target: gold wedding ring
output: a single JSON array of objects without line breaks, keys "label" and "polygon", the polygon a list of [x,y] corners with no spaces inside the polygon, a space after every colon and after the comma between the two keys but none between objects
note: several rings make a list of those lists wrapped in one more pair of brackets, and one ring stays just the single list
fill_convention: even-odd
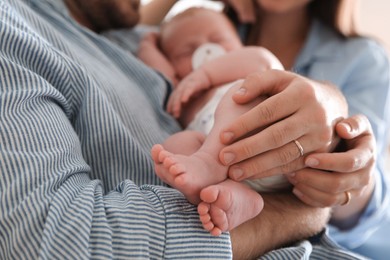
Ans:
[{"label": "gold wedding ring", "polygon": [[348,205],[351,199],[351,193],[348,191],[343,192],[345,193],[346,197],[346,201],[342,204],[340,205],[343,206]]},{"label": "gold wedding ring", "polygon": [[294,140],[294,142],[298,149],[301,157],[304,155],[304,150],[302,146],[298,140]]}]

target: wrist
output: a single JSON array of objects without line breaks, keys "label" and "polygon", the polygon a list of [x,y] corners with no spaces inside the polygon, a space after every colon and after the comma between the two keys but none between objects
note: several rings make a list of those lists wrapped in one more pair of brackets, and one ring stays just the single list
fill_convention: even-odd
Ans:
[{"label": "wrist", "polygon": [[209,74],[207,69],[203,66],[199,68],[198,67],[197,72],[198,73],[197,77],[200,81],[204,83],[200,85],[207,86],[208,88],[212,86],[216,86],[214,82],[212,82],[210,74]]}]

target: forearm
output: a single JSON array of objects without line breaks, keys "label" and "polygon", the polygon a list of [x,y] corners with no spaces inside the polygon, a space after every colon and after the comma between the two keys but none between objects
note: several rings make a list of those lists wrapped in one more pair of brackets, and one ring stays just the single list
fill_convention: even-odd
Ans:
[{"label": "forearm", "polygon": [[166,15],[173,6],[177,1],[178,0],[153,0],[148,3],[141,6],[140,9],[141,18],[140,23],[142,24],[155,25],[159,25],[163,20]]},{"label": "forearm", "polygon": [[232,231],[231,234],[233,253],[234,259],[252,259],[261,255],[269,251],[311,236],[321,231],[325,226],[329,219],[330,211],[328,208],[316,208],[305,205],[290,193],[270,193],[266,194],[262,194],[265,202],[263,211],[255,218],[243,224]]}]

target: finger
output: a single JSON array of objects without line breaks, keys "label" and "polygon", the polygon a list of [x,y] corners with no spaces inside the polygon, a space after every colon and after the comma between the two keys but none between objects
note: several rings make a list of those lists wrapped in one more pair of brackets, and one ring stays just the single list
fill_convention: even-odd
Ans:
[{"label": "finger", "polygon": [[166,109],[168,113],[173,114],[173,95],[171,94],[168,99],[167,106],[166,104]]},{"label": "finger", "polygon": [[175,118],[178,118],[180,116],[181,112],[181,99],[180,101],[179,96],[176,97],[178,98],[176,98],[173,110],[174,110],[174,114]]},{"label": "finger", "polygon": [[[227,127],[221,132],[221,140],[224,144],[228,144],[241,138],[250,132],[256,129],[265,127],[266,126],[279,121],[297,112],[302,105],[299,101],[299,99],[291,98],[297,94],[293,93],[291,94],[287,93],[282,95],[278,94],[268,98],[249,111],[245,113],[236,119]],[[279,140],[280,144],[284,144],[294,139],[290,139],[286,140]],[[277,129],[279,134],[285,128],[278,128],[274,124],[273,129]],[[286,90],[286,92],[294,91],[294,84],[292,84],[290,89]],[[300,128],[311,122],[302,122],[301,126],[297,126]],[[283,124],[286,124],[287,120],[282,120]],[[296,121],[293,125],[297,125]],[[289,122],[287,123],[293,123],[293,121]]]},{"label": "finger", "polygon": [[329,172],[316,170],[314,169],[306,168],[296,172],[286,175],[289,180],[293,185],[297,187],[306,186],[319,191],[332,194],[342,193],[342,192],[354,189],[358,190],[363,188],[370,182],[371,175],[366,173],[369,171],[361,170],[351,173]]},{"label": "finger", "polygon": [[[292,192],[302,201],[308,205],[315,207],[332,207],[340,205],[344,205],[344,204],[351,199],[346,198],[346,193],[342,192],[335,194],[331,194],[326,192],[322,192],[318,190],[308,187],[301,186],[299,187],[294,187]],[[355,192],[352,190],[349,191],[351,198]]]},{"label": "finger", "polygon": [[170,101],[171,100],[172,100],[171,105],[172,113],[175,118],[177,118],[180,116],[181,104],[181,94],[182,92],[180,88],[178,87],[171,95]]},{"label": "finger", "polygon": [[233,96],[233,100],[239,104],[248,102],[261,95],[266,95],[270,96],[276,94],[280,92],[298,76],[287,71],[273,70],[268,70],[266,71],[257,73],[253,73],[247,76],[243,82],[241,87]]},{"label": "finger", "polygon": [[181,101],[179,99],[178,101],[179,95],[179,91],[175,90],[170,96],[168,100],[167,111],[176,118],[178,118],[179,114],[178,107],[177,103]]},{"label": "finger", "polygon": [[194,97],[194,93],[197,91],[198,91],[194,82],[189,82],[183,91],[182,97],[181,101],[184,103],[188,102],[193,95]]},{"label": "finger", "polygon": [[280,174],[293,172],[303,168],[304,166],[304,161],[296,147],[294,143],[290,143],[276,151],[270,151],[233,165],[229,169],[229,177],[234,180],[239,181],[249,178],[249,179],[266,177],[275,175]]},{"label": "finger", "polygon": [[[221,151],[219,157],[221,162],[226,165],[230,165],[236,163],[267,151],[273,150],[281,147],[298,139],[301,145],[304,149],[304,153],[308,153],[322,147],[319,139],[310,140],[310,137],[302,137],[301,135],[307,133],[309,129],[305,126],[305,123],[302,124],[293,117],[290,117],[286,119],[278,122],[262,130],[256,134],[243,139],[225,147]],[[294,144],[290,144],[290,152],[297,153],[297,146]],[[288,151],[280,150],[279,153],[285,153]]]},{"label": "finger", "polygon": [[361,169],[373,163],[375,156],[375,147],[374,140],[372,136],[364,136],[355,141],[354,147],[346,152],[336,153],[317,153],[311,154],[306,157],[305,163],[308,167],[330,171],[343,172],[353,172],[357,170]]},{"label": "finger", "polygon": [[373,153],[364,149],[353,149],[343,153],[324,153],[312,154],[307,157],[304,164],[312,168],[320,169],[329,171],[346,172],[353,172],[363,168],[370,164],[373,159]]},{"label": "finger", "polygon": [[356,137],[364,133],[370,133],[371,131],[371,126],[366,116],[362,115],[355,115],[353,116],[343,120],[336,125],[336,131],[339,136],[345,139],[351,139]]}]

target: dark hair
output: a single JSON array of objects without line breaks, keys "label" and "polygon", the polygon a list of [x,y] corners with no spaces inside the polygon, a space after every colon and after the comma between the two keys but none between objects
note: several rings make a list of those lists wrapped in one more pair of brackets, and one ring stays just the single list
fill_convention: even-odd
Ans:
[{"label": "dark hair", "polygon": [[352,0],[314,0],[309,3],[308,7],[309,13],[313,18],[316,18],[340,34],[346,37],[356,36],[357,35],[354,17],[355,13],[355,6],[356,2]]}]

